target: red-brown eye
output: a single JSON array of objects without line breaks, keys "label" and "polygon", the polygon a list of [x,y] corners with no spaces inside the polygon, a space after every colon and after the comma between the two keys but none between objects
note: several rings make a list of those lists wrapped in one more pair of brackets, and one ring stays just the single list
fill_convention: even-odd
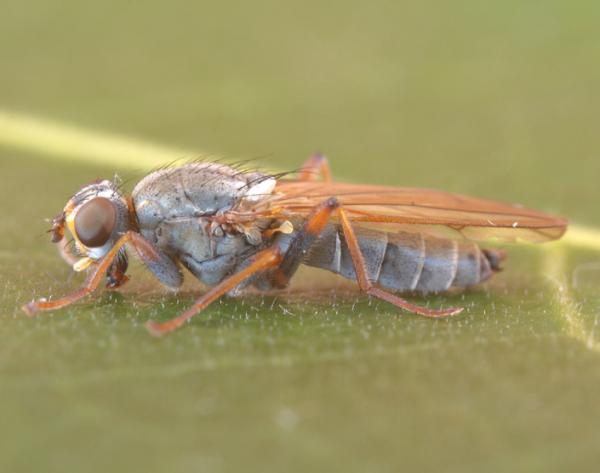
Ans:
[{"label": "red-brown eye", "polygon": [[116,224],[116,210],[114,205],[106,198],[97,197],[87,203],[79,209],[75,218],[75,230],[78,238],[83,245],[90,248],[96,248],[104,246],[109,239],[113,231]]}]

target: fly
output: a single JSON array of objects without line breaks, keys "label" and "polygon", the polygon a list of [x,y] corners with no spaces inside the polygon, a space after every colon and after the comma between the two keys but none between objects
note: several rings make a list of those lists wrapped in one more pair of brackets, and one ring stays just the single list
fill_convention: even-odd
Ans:
[{"label": "fly", "polygon": [[[489,279],[499,268],[506,255],[502,250],[480,248],[478,242],[491,239],[541,242],[560,238],[566,230],[567,220],[522,207],[434,190],[333,183],[327,159],[322,155],[313,155],[293,178],[239,170],[221,163],[195,162],[153,172],[139,182],[130,196],[124,195],[112,182],[105,180],[85,186],[69,200],[64,209],[53,221],[52,240],[59,245],[63,259],[77,271],[88,271],[88,277],[82,288],[63,298],[33,301],[22,308],[29,314],[63,308],[91,294],[105,281],[108,287],[117,288],[128,280],[126,246],[134,250],[150,272],[165,286],[176,289],[183,284],[182,266],[210,289],[179,317],[161,323],[151,321],[145,324],[152,334],[160,335],[173,331],[223,295],[234,295],[250,285],[264,291],[286,287],[301,263],[327,270],[355,281],[363,292],[407,311],[427,317],[442,317],[458,314],[463,308],[431,309],[411,303],[397,295],[404,292],[426,294],[471,287]],[[74,238],[75,249],[66,244],[65,227]]]}]

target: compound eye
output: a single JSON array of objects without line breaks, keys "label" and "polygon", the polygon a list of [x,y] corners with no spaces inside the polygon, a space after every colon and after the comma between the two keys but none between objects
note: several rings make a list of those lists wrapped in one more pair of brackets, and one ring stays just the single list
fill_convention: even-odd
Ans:
[{"label": "compound eye", "polygon": [[82,244],[89,248],[96,248],[104,246],[111,236],[116,224],[116,220],[117,216],[115,207],[110,200],[101,197],[97,197],[85,204],[79,209],[75,218],[75,230],[78,238]]}]

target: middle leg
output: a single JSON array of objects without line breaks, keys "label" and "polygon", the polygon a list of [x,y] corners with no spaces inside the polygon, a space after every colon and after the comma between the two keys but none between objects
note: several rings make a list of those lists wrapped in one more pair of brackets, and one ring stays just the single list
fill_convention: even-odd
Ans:
[{"label": "middle leg", "polygon": [[150,321],[146,323],[146,327],[152,335],[159,336],[171,332],[182,326],[185,322],[204,309],[213,302],[227,293],[249,278],[257,274],[274,267],[280,264],[282,259],[278,247],[270,247],[256,254],[249,265],[231,276],[212,288],[195,302],[195,304],[179,316],[165,322],[161,323]]}]

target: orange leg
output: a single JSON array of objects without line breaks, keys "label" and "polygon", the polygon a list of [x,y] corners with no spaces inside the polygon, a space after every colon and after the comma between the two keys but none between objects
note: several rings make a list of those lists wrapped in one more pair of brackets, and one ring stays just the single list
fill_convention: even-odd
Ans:
[{"label": "orange leg", "polygon": [[52,220],[52,228],[49,232],[52,236],[52,242],[57,244],[60,254],[63,259],[69,266],[73,266],[77,262],[78,258],[72,253],[69,243],[65,235],[64,231],[66,216],[64,211]]},{"label": "orange leg", "polygon": [[303,181],[316,181],[320,175],[325,183],[332,183],[332,175],[327,157],[320,153],[316,153],[309,158],[304,164],[301,169],[298,176],[298,180]]},{"label": "orange leg", "polygon": [[247,267],[236,273],[209,290],[209,291],[196,301],[196,303],[181,315],[165,322],[161,323],[150,321],[145,324],[151,334],[158,336],[168,333],[180,327],[189,319],[204,309],[213,302],[231,290],[250,277],[256,274],[279,265],[282,259],[281,255],[278,248],[272,247],[258,253]]},{"label": "orange leg", "polygon": [[59,309],[67,306],[83,298],[96,290],[104,278],[108,270],[121,248],[130,242],[146,265],[161,261],[161,257],[153,246],[144,239],[140,234],[130,231],[121,237],[102,260],[93,267],[93,270],[82,288],[71,294],[61,298],[49,301],[45,299],[30,302],[21,308],[29,315],[32,316],[40,311],[49,311]]},{"label": "orange leg", "polygon": [[294,237],[279,266],[270,274],[270,279],[273,285],[278,288],[283,288],[287,286],[291,278],[301,264],[303,254],[310,250],[310,249],[317,239],[322,233],[331,219],[332,215],[339,206],[339,202],[334,198],[330,198],[315,207],[307,219],[302,228]]},{"label": "orange leg", "polygon": [[57,242],[56,241],[60,255],[63,259],[69,266],[73,266],[78,260],[78,259],[72,252],[69,246],[68,240],[64,237]]},{"label": "orange leg", "polygon": [[366,293],[373,296],[386,301],[400,308],[419,315],[436,318],[454,315],[462,312],[463,308],[452,308],[436,310],[427,308],[413,304],[391,293],[385,291],[374,286],[367,276],[367,272],[363,254],[360,249],[356,236],[349,220],[344,210],[340,207],[338,211],[346,241],[351,255],[360,289]]}]

